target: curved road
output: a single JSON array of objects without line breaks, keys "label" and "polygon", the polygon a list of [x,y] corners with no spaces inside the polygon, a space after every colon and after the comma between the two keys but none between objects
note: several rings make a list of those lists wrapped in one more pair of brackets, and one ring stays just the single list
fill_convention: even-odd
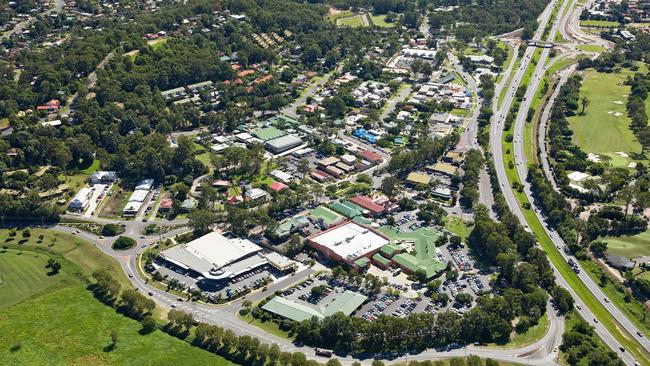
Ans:
[{"label": "curved road", "polygon": [[[520,65],[513,78],[500,109],[495,115],[491,128],[492,151],[495,158],[495,168],[506,200],[510,208],[519,219],[523,225],[528,226],[512,190],[509,186],[502,149],[503,124],[514,98],[515,93],[521,82],[535,50],[531,46],[526,50]],[[525,154],[523,145],[525,120],[530,104],[534,97],[538,86],[545,73],[545,63],[550,49],[543,49],[515,121],[514,132],[514,147],[515,163],[519,176],[525,187],[525,192],[539,220],[543,223],[544,219],[535,206],[531,194],[529,185],[525,182],[526,174]],[[610,348],[616,352],[626,364],[632,365],[636,362],[629,353],[620,351],[621,346],[602,324],[595,321],[595,317],[555,267],[553,266],[558,284],[569,290],[581,309],[579,313],[595,327],[597,333]],[[635,328],[616,306],[605,300],[604,294],[585,272],[581,270],[580,280],[587,286],[594,296],[628,334],[626,335],[635,339],[646,351],[650,349],[650,343],[644,338],[637,335]],[[570,0],[565,0],[552,27],[547,40],[551,41],[558,28],[564,9]],[[564,243],[556,232],[544,226],[546,233],[558,248],[564,247]],[[550,10],[547,16],[543,18],[534,38],[540,40],[550,16]],[[546,10],[552,9],[558,0],[554,0]]]},{"label": "curved road", "polygon": [[[150,286],[139,275],[137,259],[139,254],[144,251],[143,245],[147,246],[163,238],[168,238],[187,230],[187,228],[180,228],[158,236],[137,237],[138,246],[125,251],[115,251],[110,247],[116,237],[101,239],[96,235],[67,226],[57,225],[53,229],[74,234],[89,241],[105,253],[116,259],[125,273],[132,275],[129,279],[135,288],[144,293],[153,293],[152,297],[158,305],[168,309],[173,306],[191,314],[199,321],[217,325],[233,331],[238,335],[249,335],[269,344],[276,343],[282,351],[291,352],[302,351],[307,357],[324,363],[328,360],[314,355],[313,347],[297,346],[289,340],[271,334],[238,318],[236,313],[241,307],[242,299],[221,305],[210,305],[194,302],[180,301],[177,296]],[[524,347],[509,349],[497,349],[472,346],[441,352],[432,349],[416,354],[406,354],[389,361],[401,364],[411,360],[426,360],[465,356],[470,354],[511,363],[525,363],[531,365],[555,365],[559,353],[553,350],[560,345],[564,324],[564,318],[558,316],[552,308],[548,306],[549,329],[542,339]],[[288,287],[314,273],[314,269],[308,268],[281,279],[267,287],[267,291],[259,291],[249,294],[246,298],[254,302],[259,301],[278,290]],[[356,361],[366,365],[371,364],[372,359],[359,359],[338,357],[342,363],[348,365]]]}]

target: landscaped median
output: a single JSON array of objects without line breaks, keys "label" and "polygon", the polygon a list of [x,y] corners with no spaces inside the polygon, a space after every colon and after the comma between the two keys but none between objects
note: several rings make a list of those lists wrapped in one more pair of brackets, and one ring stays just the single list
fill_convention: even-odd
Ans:
[{"label": "landscaped median", "polygon": [[[597,300],[585,285],[572,270],[566,262],[547,234],[542,224],[533,211],[524,207],[530,207],[530,203],[525,193],[514,190],[514,195],[528,225],[542,248],[546,252],[549,259],[571,287],[600,322],[619,343],[623,345],[634,358],[642,364],[650,364],[650,355],[628,334],[623,332],[621,328],[608,312]],[[515,123],[508,131],[504,131],[502,143],[504,154],[502,158],[506,168],[506,174],[510,185],[521,185],[522,180],[518,175],[514,161],[514,150],[512,141],[508,142],[504,138],[511,133]],[[524,143],[531,143],[526,139]],[[526,135],[525,139],[531,137]]]}]

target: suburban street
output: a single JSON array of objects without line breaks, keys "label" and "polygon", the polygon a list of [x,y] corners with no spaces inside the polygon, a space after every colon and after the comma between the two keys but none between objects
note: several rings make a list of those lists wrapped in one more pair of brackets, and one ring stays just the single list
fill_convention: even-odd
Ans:
[{"label": "suburban street", "polygon": [[[36,21],[36,16],[30,16],[25,20],[18,23],[10,30],[6,31],[4,34],[0,35],[0,41],[11,38],[14,35],[22,32],[30,27]],[[65,0],[53,0],[53,6],[39,14],[48,15],[54,12],[59,13],[65,4]]]},{"label": "suburban street", "polygon": [[[500,109],[495,112],[491,130],[492,152],[495,159],[496,173],[506,200],[509,207],[520,220],[522,224],[528,227],[527,223],[508,181],[501,143],[503,139],[503,124],[515,97],[515,93],[522,80],[535,51],[535,47],[528,47],[519,66],[510,84]],[[545,65],[550,49],[544,48],[542,52],[519,110],[514,127],[514,144],[515,164],[520,178],[525,187],[526,194],[539,221],[544,223],[544,219],[535,205],[531,195],[530,188],[525,181],[526,173],[526,166],[524,148],[524,129],[527,112],[545,72]],[[596,318],[557,269],[553,265],[558,284],[568,289],[580,307],[578,311],[595,329],[597,333],[610,348],[619,355],[626,364],[632,365],[636,362],[629,353],[621,351],[622,347],[619,343],[600,322],[595,322]],[[625,336],[633,338],[642,345],[645,350],[650,350],[650,342],[636,334],[637,330],[615,305],[605,300],[605,295],[584,271],[581,271],[580,278],[599,302],[621,326],[626,333]],[[554,0],[547,8],[542,15],[540,25],[536,32],[534,39],[540,40],[557,0]],[[566,0],[562,5],[548,35],[546,41],[552,41],[562,17],[563,9],[570,1]],[[544,225],[546,233],[558,248],[566,246],[559,235]]]}]

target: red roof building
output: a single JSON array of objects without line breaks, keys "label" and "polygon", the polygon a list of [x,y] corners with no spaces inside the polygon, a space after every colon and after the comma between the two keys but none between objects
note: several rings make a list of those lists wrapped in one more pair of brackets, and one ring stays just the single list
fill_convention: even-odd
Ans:
[{"label": "red roof building", "polygon": [[374,164],[378,164],[382,162],[383,160],[381,156],[380,155],[369,150],[364,150],[357,154],[361,157],[361,158],[370,162]]},{"label": "red roof building", "polygon": [[385,207],[374,202],[369,197],[363,196],[357,196],[349,200],[351,202],[369,211],[374,216],[382,215],[385,211]]},{"label": "red roof building", "polygon": [[320,170],[313,170],[315,171],[311,172],[311,177],[320,182],[327,180],[329,178],[329,174],[326,173]]},{"label": "red roof building", "polygon": [[171,209],[173,205],[173,199],[171,198],[162,198],[159,205],[159,210],[166,211]]},{"label": "red roof building", "polygon": [[61,105],[59,100],[51,100],[49,101],[43,105],[41,105],[37,106],[37,110],[54,111],[56,111],[60,109]]},{"label": "red roof building", "polygon": [[230,187],[231,187],[232,183],[230,181],[226,180],[216,180],[212,183],[212,187],[213,187],[217,189],[226,189]]},{"label": "red roof building", "polygon": [[285,184],[280,182],[274,182],[268,187],[272,190],[276,192],[279,192],[289,187]]}]

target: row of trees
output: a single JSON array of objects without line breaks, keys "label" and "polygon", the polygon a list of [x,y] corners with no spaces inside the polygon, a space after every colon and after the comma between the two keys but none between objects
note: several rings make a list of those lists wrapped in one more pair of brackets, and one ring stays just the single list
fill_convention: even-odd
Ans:
[{"label": "row of trees", "polygon": [[463,163],[464,174],[462,180],[463,187],[460,192],[460,202],[463,207],[471,208],[478,203],[479,199],[478,185],[479,181],[479,176],[484,166],[485,160],[480,150],[472,149],[466,153]]},{"label": "row of trees", "polygon": [[426,163],[435,161],[441,157],[444,153],[457,144],[459,137],[458,133],[453,133],[441,139],[433,140],[428,137],[421,138],[415,145],[416,149],[403,152],[393,156],[387,168],[388,171],[400,175],[405,174],[411,171],[416,167]]}]

